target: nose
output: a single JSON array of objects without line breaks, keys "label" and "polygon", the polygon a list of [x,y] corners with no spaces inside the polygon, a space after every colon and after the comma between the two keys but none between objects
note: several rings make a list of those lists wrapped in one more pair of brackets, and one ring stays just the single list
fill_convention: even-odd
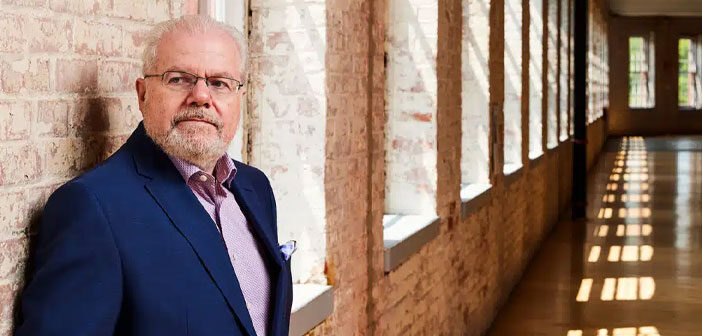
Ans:
[{"label": "nose", "polygon": [[212,99],[209,88],[207,86],[204,80],[199,79],[196,84],[190,91],[187,98],[186,103],[188,106],[192,106],[209,108],[212,104]]}]

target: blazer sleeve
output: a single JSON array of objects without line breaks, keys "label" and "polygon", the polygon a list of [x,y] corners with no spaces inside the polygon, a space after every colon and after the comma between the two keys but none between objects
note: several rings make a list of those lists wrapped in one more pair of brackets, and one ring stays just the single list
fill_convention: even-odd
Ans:
[{"label": "blazer sleeve", "polygon": [[74,181],[58,189],[50,198],[45,207],[36,240],[36,247],[31,263],[31,275],[21,299],[21,307],[15,335],[25,336],[60,335],[114,335],[122,298],[122,278],[120,257],[107,219],[97,197],[81,183]]}]

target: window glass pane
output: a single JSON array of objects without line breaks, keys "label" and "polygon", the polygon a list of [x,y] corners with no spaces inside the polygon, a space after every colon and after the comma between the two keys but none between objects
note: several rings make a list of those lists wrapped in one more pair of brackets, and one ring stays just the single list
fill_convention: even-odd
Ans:
[{"label": "window glass pane", "polygon": [[640,36],[629,37],[629,106],[632,108],[652,108],[654,105],[654,85],[655,81],[654,71],[655,67],[654,62],[654,56],[653,33],[647,38]]},{"label": "window glass pane", "polygon": [[700,100],[700,80],[698,70],[700,61],[699,42],[693,38],[681,38],[678,43],[679,61],[678,96],[679,106],[685,108],[702,108]]}]

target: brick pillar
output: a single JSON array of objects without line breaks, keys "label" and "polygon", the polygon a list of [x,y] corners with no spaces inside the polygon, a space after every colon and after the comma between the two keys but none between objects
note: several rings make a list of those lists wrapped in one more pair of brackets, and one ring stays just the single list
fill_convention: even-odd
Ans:
[{"label": "brick pillar", "polygon": [[250,83],[248,97],[249,122],[247,132],[249,162],[266,173],[275,191],[278,208],[278,226],[280,242],[296,238],[299,247],[293,267],[293,281],[298,282],[326,283],[324,268],[326,252],[325,225],[325,169],[326,95],[325,91],[326,11],[325,1],[310,1],[295,4],[282,0],[265,1],[251,0],[249,24]]},{"label": "brick pillar", "polygon": [[542,116],[543,82],[542,83],[543,69],[543,53],[542,49],[543,33],[543,0],[529,0],[529,44],[530,48],[529,85],[529,91],[530,97],[529,102],[529,157],[533,158],[537,157],[543,153],[542,136],[543,138]]},{"label": "brick pillar", "polygon": [[436,214],[437,164],[437,80],[436,65],[438,26],[438,2],[430,0],[391,0],[389,6],[390,19],[388,23],[387,40],[388,63],[386,92],[387,96],[386,155],[386,188],[385,209],[386,213],[404,214]]},{"label": "brick pillar", "polygon": [[461,184],[490,184],[489,162],[490,154],[490,112],[490,73],[489,63],[490,53],[490,16],[491,4],[490,0],[463,0],[462,65],[462,129]]}]

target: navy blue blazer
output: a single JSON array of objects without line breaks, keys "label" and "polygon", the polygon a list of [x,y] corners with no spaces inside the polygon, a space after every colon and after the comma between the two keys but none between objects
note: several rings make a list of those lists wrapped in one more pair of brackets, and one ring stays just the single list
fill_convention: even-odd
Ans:
[{"label": "navy blue blazer", "polygon": [[[253,325],[223,240],[209,216],[166,155],[145,133],[143,125],[139,126],[125,144],[101,165],[64,185],[54,192],[46,204],[38,232],[29,281],[22,295],[16,335],[40,336],[45,335],[87,336],[124,335],[136,336],[255,335]],[[267,253],[272,283],[271,335],[287,335],[292,301],[292,285],[289,261],[284,261],[278,245],[275,201],[268,179],[259,169],[235,161],[237,172],[230,189]]]}]

